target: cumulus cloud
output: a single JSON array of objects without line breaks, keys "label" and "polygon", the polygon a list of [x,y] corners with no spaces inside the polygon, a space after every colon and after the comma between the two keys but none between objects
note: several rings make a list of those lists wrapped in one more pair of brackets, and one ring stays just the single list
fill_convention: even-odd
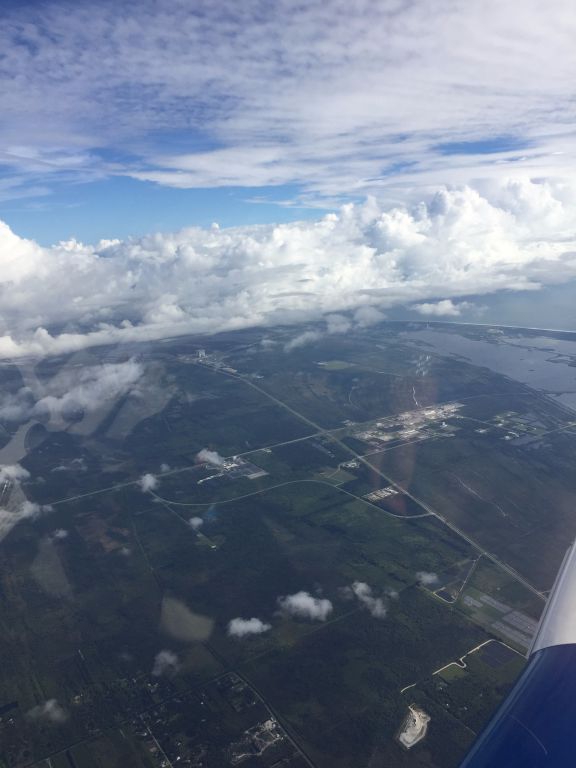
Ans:
[{"label": "cumulus cloud", "polygon": [[387,613],[387,608],[382,598],[378,598],[373,595],[372,589],[367,583],[355,581],[352,585],[350,589],[352,593],[365,608],[370,612],[373,617],[381,619],[385,618]]},{"label": "cumulus cloud", "polygon": [[68,718],[68,714],[64,708],[60,705],[56,699],[50,699],[34,707],[27,712],[27,716],[31,719],[35,720],[39,720],[55,724],[63,724]]},{"label": "cumulus cloud", "polygon": [[429,316],[448,317],[459,317],[463,311],[471,309],[474,305],[469,302],[464,301],[456,303],[449,299],[445,299],[437,302],[416,304],[410,308],[421,314]]},{"label": "cumulus cloud", "polygon": [[158,479],[154,474],[150,473],[145,473],[139,478],[138,483],[140,487],[143,492],[148,492],[152,491],[158,487]]},{"label": "cumulus cloud", "polygon": [[[298,323],[329,318],[327,330],[346,325],[333,317],[366,309],[382,312],[391,307],[433,304],[442,295],[441,311],[455,312],[463,298],[505,290],[537,290],[541,285],[576,278],[576,185],[515,180],[483,188],[464,187],[439,190],[413,203],[391,206],[371,200],[362,205],[344,205],[338,212],[314,221],[229,229],[187,229],[179,232],[87,246],[76,243],[43,248],[0,228],[0,357],[63,353],[98,344],[146,340],[190,333],[210,333],[252,326]],[[123,371],[121,386],[131,387],[140,372],[134,362]],[[92,400],[89,382],[85,382],[70,400],[84,405]],[[288,342],[288,349],[317,340],[315,329]],[[58,325],[69,329],[57,335],[45,327]]]},{"label": "cumulus cloud", "polygon": [[416,578],[419,583],[425,586],[431,586],[437,583],[439,579],[437,574],[433,572],[420,571],[416,573]]},{"label": "cumulus cloud", "polygon": [[2,500],[2,506],[0,506],[0,541],[4,539],[19,522],[25,520],[33,520],[46,513],[52,511],[52,505],[42,505],[28,500],[20,483],[30,478],[30,473],[19,465],[15,465],[0,465],[0,488]]},{"label": "cumulus cloud", "polygon": [[54,531],[52,535],[52,538],[56,540],[62,540],[68,537],[69,536],[69,532],[65,529],[59,528]]},{"label": "cumulus cloud", "polygon": [[52,505],[40,505],[25,499],[20,506],[18,512],[18,517],[21,519],[34,519],[45,513],[52,511]]},{"label": "cumulus cloud", "polygon": [[333,610],[333,606],[330,600],[316,597],[305,591],[300,591],[294,594],[278,598],[278,604],[282,612],[293,617],[297,618],[322,621],[326,620]]},{"label": "cumulus cloud", "polygon": [[130,557],[132,553],[132,549],[130,547],[124,546],[118,550],[118,552],[122,557],[126,558]]},{"label": "cumulus cloud", "polygon": [[200,463],[206,463],[214,466],[221,467],[224,465],[225,460],[218,452],[207,449],[202,449],[196,456],[196,461]]},{"label": "cumulus cloud", "polygon": [[154,662],[152,670],[152,676],[157,677],[165,676],[172,677],[180,670],[180,663],[177,655],[173,652],[169,650],[163,649],[155,656]]},{"label": "cumulus cloud", "polygon": [[373,307],[367,306],[365,307],[361,307],[355,311],[353,317],[355,325],[361,328],[365,328],[382,322],[386,319],[386,315]]},{"label": "cumulus cloud", "polygon": [[352,324],[348,318],[342,315],[337,314],[327,315],[325,319],[327,331],[328,334],[340,334],[345,333],[351,329]]},{"label": "cumulus cloud", "polygon": [[190,518],[188,522],[192,529],[196,531],[197,530],[202,526],[204,522],[203,518],[196,516]]},{"label": "cumulus cloud", "polygon": [[246,619],[238,617],[231,620],[228,625],[228,634],[233,637],[242,638],[251,635],[258,635],[266,632],[271,629],[271,625],[257,618]]},{"label": "cumulus cloud", "polygon": [[286,343],[284,346],[284,351],[289,352],[294,350],[314,343],[323,337],[322,333],[318,331],[310,331],[305,331],[297,335]]},{"label": "cumulus cloud", "polygon": [[27,499],[20,484],[30,478],[30,473],[18,464],[14,465],[0,465],[0,486],[2,493],[3,506],[0,506],[0,541],[5,538],[8,534],[21,520],[34,519],[44,513],[53,510],[50,505],[40,505]]},{"label": "cumulus cloud", "polygon": [[354,327],[365,327],[384,318],[384,314],[371,307],[363,307],[355,312],[352,320],[345,315],[337,314],[329,314],[324,317],[325,325],[325,331],[319,330],[307,330],[300,333],[284,344],[284,352],[290,352],[301,347],[310,345],[324,338],[325,334],[342,334],[346,333]]},{"label": "cumulus cloud", "polygon": [[21,421],[33,418],[47,418],[58,419],[77,413],[96,411],[102,406],[133,390],[143,373],[143,367],[133,359],[122,363],[81,366],[69,369],[65,367],[53,377],[42,383],[36,380],[34,392],[29,386],[22,387],[17,393],[0,394],[0,418],[10,421]]},{"label": "cumulus cloud", "polygon": [[39,413],[43,410],[58,414],[68,411],[94,411],[104,405],[133,390],[144,371],[142,365],[134,360],[119,363],[85,366],[59,372],[46,386],[48,393],[38,400],[34,409],[35,413]]},{"label": "cumulus cloud", "polygon": [[0,465],[0,483],[4,483],[5,481],[9,481],[19,483],[30,478],[30,472],[17,463],[16,465]]}]

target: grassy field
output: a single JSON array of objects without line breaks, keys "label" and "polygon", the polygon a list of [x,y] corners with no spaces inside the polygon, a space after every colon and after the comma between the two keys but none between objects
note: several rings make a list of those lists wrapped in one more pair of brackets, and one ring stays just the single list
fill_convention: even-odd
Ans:
[{"label": "grassy field", "polygon": [[[153,382],[166,389],[163,405],[123,433],[135,411],[119,400],[92,434],[35,429],[24,464],[32,476],[22,488],[31,501],[55,505],[51,512],[21,521],[0,545],[0,657],[11,661],[0,666],[0,707],[9,706],[13,725],[0,724],[0,764],[15,768],[55,752],[54,768],[70,764],[66,749],[78,768],[112,765],[157,765],[126,726],[129,719],[209,686],[228,670],[238,670],[252,682],[321,768],[360,766],[450,768],[459,758],[522,666],[522,659],[473,654],[464,670],[451,665],[439,677],[431,674],[494,635],[489,625],[498,618],[489,606],[475,612],[462,598],[487,595],[536,620],[544,602],[470,544],[419,505],[421,500],[543,590],[549,588],[567,545],[574,535],[576,438],[565,410],[510,380],[458,358],[440,356],[424,346],[407,349],[395,330],[367,331],[357,337],[327,336],[317,344],[286,351],[293,331],[281,328],[265,346],[258,331],[221,335],[208,351],[221,363],[236,369],[244,381],[192,362],[199,341],[182,340],[145,348],[141,358]],[[460,400],[464,406],[445,428],[453,437],[403,445],[369,456],[373,466],[339,467],[354,457],[321,429],[332,429],[352,448],[367,453],[367,445],[349,436],[358,423],[451,400]],[[205,480],[219,470],[194,466],[196,452],[207,447],[226,457],[240,453],[268,474],[253,479],[227,474]],[[433,716],[427,740],[408,754],[394,738],[412,700]],[[280,610],[279,599],[303,591],[332,605],[324,621],[303,620]],[[52,697],[66,710],[66,720],[56,725],[26,714]],[[410,491],[373,505],[356,498],[389,484],[380,471]],[[241,639],[228,634],[230,620],[260,618],[267,630]],[[176,674],[154,676],[155,659],[162,650],[176,655]],[[357,583],[368,586],[383,608],[378,616],[350,590]],[[144,472],[161,472],[154,497],[131,483]],[[48,382],[66,361],[40,365],[39,378]],[[10,368],[2,385],[9,392],[22,381]],[[432,593],[444,587],[455,602],[444,602]],[[217,745],[219,714],[213,716],[212,744]],[[210,766],[225,760],[214,745]],[[423,575],[431,580],[428,589],[418,585]]]}]

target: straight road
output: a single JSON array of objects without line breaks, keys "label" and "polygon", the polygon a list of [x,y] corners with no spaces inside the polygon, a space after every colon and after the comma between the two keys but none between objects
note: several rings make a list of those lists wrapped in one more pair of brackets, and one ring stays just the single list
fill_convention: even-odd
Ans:
[{"label": "straight road", "polygon": [[383,472],[366,458],[345,443],[330,430],[326,430],[307,417],[301,414],[293,408],[251,381],[239,375],[217,370],[221,374],[242,382],[286,410],[325,437],[333,442],[384,480],[419,505],[474,548],[477,552],[493,562],[497,566],[545,602],[546,596],[506,563],[496,556],[488,551],[454,524],[422,500],[418,498],[392,478]]}]

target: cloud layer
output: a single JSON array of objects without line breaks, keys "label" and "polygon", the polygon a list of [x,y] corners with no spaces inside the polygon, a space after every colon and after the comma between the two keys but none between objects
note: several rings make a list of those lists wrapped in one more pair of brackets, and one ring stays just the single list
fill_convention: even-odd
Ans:
[{"label": "cloud layer", "polygon": [[514,5],[491,0],[476,4],[438,0],[432,9],[424,0],[379,3],[311,0],[298,6],[287,0],[267,4],[247,0],[240,11],[235,0],[190,3],[183,0],[65,4],[45,0],[39,14],[34,4],[14,3],[4,7],[0,38],[4,59],[0,75],[3,103],[0,160],[11,169],[0,190],[5,197],[44,192],[58,180],[101,178],[105,174],[122,174],[176,187],[303,185],[305,200],[376,190],[407,180],[465,182],[473,178],[521,172],[541,177],[574,170],[574,121],[573,74],[576,69],[576,18],[570,0],[556,0],[553,13],[541,0],[523,0],[521,14]]},{"label": "cloud layer", "polygon": [[[0,228],[0,358],[68,352],[89,345],[151,339],[187,333],[207,333],[259,325],[326,319],[328,332],[345,332],[351,321],[340,313],[354,310],[356,325],[371,323],[390,307],[415,304],[433,313],[456,314],[464,307],[459,298],[505,290],[534,290],[543,284],[564,282],[576,277],[576,185],[511,180],[496,185],[444,189],[412,205],[388,208],[369,199],[364,205],[345,205],[339,212],[311,222],[229,229],[189,229],[174,233],[86,246],[71,241],[48,249],[18,237],[6,227]],[[310,340],[300,338],[292,347]]]}]

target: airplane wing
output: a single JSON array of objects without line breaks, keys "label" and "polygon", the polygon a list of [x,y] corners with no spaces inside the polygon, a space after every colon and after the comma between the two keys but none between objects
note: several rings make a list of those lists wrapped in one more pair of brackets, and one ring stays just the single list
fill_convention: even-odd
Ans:
[{"label": "airplane wing", "polygon": [[479,737],[463,762],[460,768],[565,768],[576,765],[575,743],[572,739],[576,736],[576,542],[567,552],[551,593],[528,655],[528,663],[514,687]]}]

